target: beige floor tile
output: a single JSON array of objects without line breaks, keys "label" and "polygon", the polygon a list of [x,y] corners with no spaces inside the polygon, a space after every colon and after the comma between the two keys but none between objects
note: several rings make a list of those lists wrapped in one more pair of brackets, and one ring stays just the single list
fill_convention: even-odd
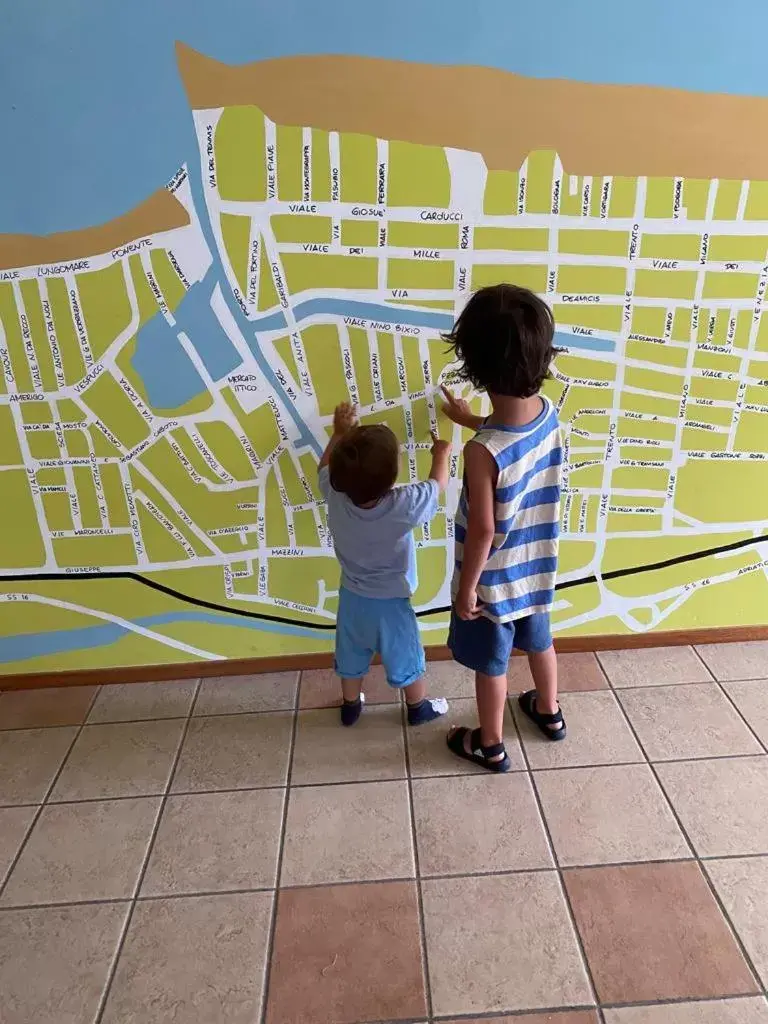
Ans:
[{"label": "beige floor tile", "polygon": [[36,813],[37,807],[11,807],[7,808],[0,808],[0,888],[3,883]]},{"label": "beige floor tile", "polygon": [[54,801],[162,794],[167,786],[173,763],[182,736],[184,723],[181,719],[167,721],[89,725],[82,730],[53,789],[50,799]]},{"label": "beige floor tile", "polygon": [[351,1024],[359,1022],[421,1019],[426,1013],[426,1005],[420,943],[417,891],[414,882],[381,882],[310,887],[281,890],[277,908],[266,1020],[267,1024]]},{"label": "beige floor tile", "polygon": [[3,1024],[91,1024],[95,1017],[129,904],[103,904],[62,907],[9,910],[0,913],[0,987]]},{"label": "beige floor tile", "polygon": [[690,857],[690,850],[662,792],[649,767],[645,765],[616,765],[605,767],[536,772],[535,779],[554,846],[561,865],[568,866]]},{"label": "beige floor tile", "polygon": [[596,1010],[572,1010],[518,1015],[476,1019],[468,1019],[464,1017],[451,1021],[447,1020],[444,1024],[599,1024]]},{"label": "beige floor tile", "polygon": [[556,872],[532,872],[519,874],[427,880],[423,884],[424,916],[434,1013],[438,1015],[481,1013],[591,1004],[588,981]]},{"label": "beige floor tile", "polygon": [[190,710],[198,679],[156,682],[104,685],[101,689],[88,718],[89,723],[106,723],[186,717]]},{"label": "beige floor tile", "polygon": [[259,1019],[272,900],[271,893],[250,893],[142,901],[136,905],[103,1016],[103,1024],[164,1024],[173,1019],[186,1024],[251,1024]]},{"label": "beige floor tile", "polygon": [[650,760],[656,761],[762,753],[762,748],[716,683],[691,685],[633,689],[620,692],[619,698]]},{"label": "beige floor tile", "polygon": [[740,711],[764,745],[768,746],[768,678],[758,680],[736,681],[723,684],[725,689]]},{"label": "beige floor tile", "polygon": [[[341,690],[339,678],[333,669],[321,669],[302,671],[299,693],[299,708],[304,709],[313,709],[337,707],[341,704]],[[373,665],[362,683],[366,704],[393,703],[399,702],[400,692],[387,684],[382,665]]]},{"label": "beige floor tile", "polygon": [[427,661],[426,679],[430,696],[436,697],[455,698],[475,698],[475,673],[451,660]]},{"label": "beige floor tile", "polygon": [[757,994],[757,986],[697,863],[690,860],[682,861],[565,870],[565,883],[599,999],[606,1004],[698,999]]},{"label": "beige floor tile", "polygon": [[39,802],[43,800],[77,733],[77,728],[73,727],[12,731],[0,733],[0,804],[9,805]]},{"label": "beige floor tile", "polygon": [[292,725],[292,713],[249,714],[193,719],[190,723],[171,787],[172,792],[205,791],[282,786],[286,783]]},{"label": "beige floor tile", "polygon": [[142,895],[170,895],[242,889],[270,888],[275,886],[278,848],[282,819],[284,790],[265,789],[261,790],[170,796],[165,805],[141,891]]},{"label": "beige floor tile", "polygon": [[11,906],[76,902],[89,900],[129,898],[133,896],[160,805],[159,797],[110,801],[95,801],[79,804],[48,805],[42,811],[5,888],[0,905]]},{"label": "beige floor tile", "polygon": [[[475,699],[450,699],[449,711],[447,715],[424,725],[405,729],[412,777],[476,774],[487,774],[483,768],[457,757],[448,750],[446,739],[450,727],[462,725],[471,728],[477,727],[477,707]],[[505,711],[505,744],[514,772],[525,768],[511,713],[507,707]]]},{"label": "beige floor tile", "polygon": [[471,776],[413,780],[414,813],[420,870],[423,875],[464,874],[494,871],[508,871],[551,867],[553,862],[528,774],[513,773],[501,779],[486,773],[483,777]]},{"label": "beige floor tile", "polygon": [[405,777],[405,767],[401,707],[384,705],[367,707],[356,725],[351,728],[341,727],[337,709],[305,711],[299,712],[292,771],[292,781],[294,785],[392,779]]},{"label": "beige floor tile", "polygon": [[[608,682],[594,653],[587,652],[557,654],[558,671],[558,686],[560,692],[575,692],[604,689],[608,688]],[[510,694],[516,697],[519,693],[534,688],[526,656],[517,656],[511,659],[508,672],[508,687]]]},{"label": "beige floor tile", "polygon": [[768,917],[766,913],[766,902],[768,891],[768,856],[758,857],[708,861],[704,867],[713,882],[733,925],[741,939],[764,985],[768,985]]},{"label": "beige floor tile", "polygon": [[610,1009],[604,1010],[605,1024],[768,1024],[768,1004],[763,997],[749,997],[738,999],[720,1000],[708,1002],[696,1002]]},{"label": "beige floor tile", "polygon": [[658,775],[699,856],[724,856],[768,853],[768,756],[659,764],[657,768]]},{"label": "beige floor tile", "polygon": [[291,710],[296,706],[299,672],[279,672],[237,676],[225,676],[206,678],[202,680],[194,710],[196,716],[229,714],[234,713]]},{"label": "beige floor tile", "polygon": [[407,783],[402,781],[291,788],[282,864],[281,886],[411,877],[414,873],[412,834]]},{"label": "beige floor tile", "polygon": [[56,726],[70,726],[79,725],[83,723],[99,686],[85,686],[69,687],[58,687],[29,690],[8,691],[0,694],[0,729],[32,728]]},{"label": "beige floor tile", "polygon": [[750,642],[700,645],[696,649],[717,679],[726,681],[746,679],[768,678],[768,641],[754,641]]},{"label": "beige floor tile", "polygon": [[562,694],[560,702],[569,732],[564,741],[550,741],[523,715],[515,700],[513,707],[531,767],[535,769],[582,766],[645,761],[644,755],[635,740],[613,693],[597,691],[593,692]]},{"label": "beige floor tile", "polygon": [[624,687],[651,686],[709,681],[711,677],[692,647],[675,646],[598,652],[598,657],[611,683],[618,688]]}]

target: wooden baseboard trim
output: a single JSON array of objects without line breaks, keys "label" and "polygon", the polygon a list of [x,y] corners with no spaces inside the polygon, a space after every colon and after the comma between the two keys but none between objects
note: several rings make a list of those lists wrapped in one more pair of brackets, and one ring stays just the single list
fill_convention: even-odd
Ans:
[{"label": "wooden baseboard trim", "polygon": [[[0,675],[0,690],[16,690],[83,685],[145,682],[230,675],[243,675],[271,671],[295,671],[333,667],[333,656],[329,653],[290,655],[259,659],[238,659],[219,661],[58,672]],[[608,635],[555,639],[555,645],[558,653],[570,653],[716,643],[748,642],[768,639],[768,625],[758,626],[655,632],[625,635]],[[447,647],[427,647],[427,660],[450,660],[451,654]]]}]

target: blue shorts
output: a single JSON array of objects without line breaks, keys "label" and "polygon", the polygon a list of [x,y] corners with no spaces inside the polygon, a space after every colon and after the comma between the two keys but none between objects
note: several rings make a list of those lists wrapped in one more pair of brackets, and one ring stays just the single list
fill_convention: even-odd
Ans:
[{"label": "blue shorts", "polygon": [[339,677],[353,679],[364,677],[376,652],[380,655],[389,685],[397,688],[408,686],[419,679],[425,672],[425,657],[415,614],[408,598],[374,598],[358,595],[342,587],[340,591],[336,630],[335,669]]},{"label": "blue shorts", "polygon": [[476,672],[492,676],[506,675],[513,648],[531,653],[547,650],[553,643],[550,628],[550,617],[548,613],[538,613],[500,624],[482,616],[473,620],[462,620],[452,611],[449,631],[448,644],[454,659],[462,665]]}]

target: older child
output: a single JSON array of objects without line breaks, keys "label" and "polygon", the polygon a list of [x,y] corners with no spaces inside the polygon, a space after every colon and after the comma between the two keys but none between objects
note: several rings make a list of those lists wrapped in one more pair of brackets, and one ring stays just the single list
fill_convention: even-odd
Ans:
[{"label": "older child", "polygon": [[489,396],[493,412],[487,419],[473,415],[467,403],[453,397],[446,389],[444,411],[455,422],[478,432],[464,448],[464,484],[456,517],[456,555],[449,643],[455,661],[475,671],[479,729],[455,728],[447,736],[450,751],[493,772],[506,772],[511,766],[503,741],[503,718],[507,692],[507,668],[513,647],[526,652],[536,688],[519,696],[520,709],[549,740],[564,740],[567,729],[557,701],[557,664],[550,629],[558,550],[562,449],[559,422],[553,404],[539,393],[554,356],[554,322],[548,306],[528,289],[505,284],[481,289],[471,298],[447,339],[461,363],[461,377]]},{"label": "older child", "polygon": [[409,725],[420,725],[448,712],[446,700],[426,698],[425,659],[417,622],[410,600],[417,586],[413,529],[434,517],[440,490],[445,488],[449,477],[450,443],[433,436],[432,463],[427,481],[395,487],[399,466],[399,444],[393,432],[384,424],[358,426],[353,407],[344,402],[335,409],[333,434],[319,465],[319,486],[328,504],[328,522],[342,571],[336,631],[335,665],[342,687],[341,721],[346,727],[355,724],[362,710],[362,681],[376,652],[380,655],[390,686],[404,689]]}]

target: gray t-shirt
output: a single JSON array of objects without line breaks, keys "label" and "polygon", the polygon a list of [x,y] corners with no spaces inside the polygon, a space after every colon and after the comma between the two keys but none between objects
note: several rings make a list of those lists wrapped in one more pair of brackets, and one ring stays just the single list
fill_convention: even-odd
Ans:
[{"label": "gray t-shirt", "polygon": [[319,470],[319,487],[328,504],[328,521],[337,557],[342,567],[342,586],[359,595],[376,598],[409,598],[417,588],[415,548],[412,531],[417,526],[432,519],[437,509],[439,489],[436,481],[432,480],[393,488],[372,508],[359,508],[345,494],[335,491],[330,484],[328,466]]}]

